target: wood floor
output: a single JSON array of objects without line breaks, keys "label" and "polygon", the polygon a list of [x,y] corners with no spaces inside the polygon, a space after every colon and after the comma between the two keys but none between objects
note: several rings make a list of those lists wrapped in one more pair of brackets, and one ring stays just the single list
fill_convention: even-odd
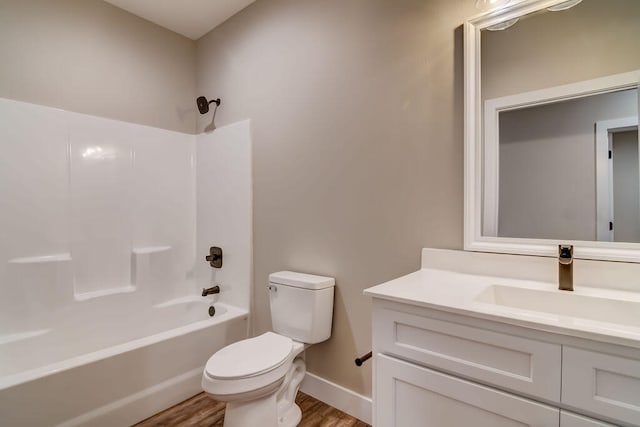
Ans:
[{"label": "wood floor", "polygon": [[[137,424],[136,427],[166,426],[177,427],[223,427],[225,404],[214,400],[201,393]],[[302,411],[302,419],[298,427],[370,427],[369,425],[342,412],[299,391],[296,401]]]}]

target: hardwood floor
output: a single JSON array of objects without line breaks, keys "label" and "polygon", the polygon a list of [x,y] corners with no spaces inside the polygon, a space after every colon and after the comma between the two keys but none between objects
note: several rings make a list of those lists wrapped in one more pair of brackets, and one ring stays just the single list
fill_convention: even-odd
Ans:
[{"label": "hardwood floor", "polygon": [[[176,427],[223,427],[225,404],[214,400],[201,393],[189,399],[151,417],[135,425],[137,427],[167,426]],[[369,425],[342,412],[299,391],[296,400],[302,411],[302,419],[298,427],[370,427]]]}]

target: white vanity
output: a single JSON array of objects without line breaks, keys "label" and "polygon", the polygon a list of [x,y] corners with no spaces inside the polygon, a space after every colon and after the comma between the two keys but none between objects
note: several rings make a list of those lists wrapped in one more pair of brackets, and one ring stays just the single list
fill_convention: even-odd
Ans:
[{"label": "white vanity", "polygon": [[640,283],[640,265],[576,260],[574,292],[556,290],[557,260],[550,258],[424,249],[422,270],[366,290],[364,294],[373,297],[374,426],[385,427],[473,426],[479,427],[526,426],[545,427],[640,426],[640,293],[616,289],[611,282],[627,277],[626,287],[632,288]]}]

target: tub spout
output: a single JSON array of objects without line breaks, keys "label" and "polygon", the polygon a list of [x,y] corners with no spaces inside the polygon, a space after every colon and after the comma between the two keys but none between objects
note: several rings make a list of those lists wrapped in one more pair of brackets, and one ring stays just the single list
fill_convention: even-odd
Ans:
[{"label": "tub spout", "polygon": [[217,285],[210,288],[203,288],[202,292],[202,296],[204,297],[209,295],[216,294],[220,293],[220,287]]}]

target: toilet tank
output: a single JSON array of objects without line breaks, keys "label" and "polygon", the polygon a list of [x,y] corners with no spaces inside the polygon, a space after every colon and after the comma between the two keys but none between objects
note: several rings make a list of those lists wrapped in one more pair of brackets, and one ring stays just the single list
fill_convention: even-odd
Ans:
[{"label": "toilet tank", "polygon": [[297,341],[310,344],[326,341],[331,336],[335,279],[334,278],[287,271],[269,274],[269,282],[270,306],[273,332],[292,338]]}]

